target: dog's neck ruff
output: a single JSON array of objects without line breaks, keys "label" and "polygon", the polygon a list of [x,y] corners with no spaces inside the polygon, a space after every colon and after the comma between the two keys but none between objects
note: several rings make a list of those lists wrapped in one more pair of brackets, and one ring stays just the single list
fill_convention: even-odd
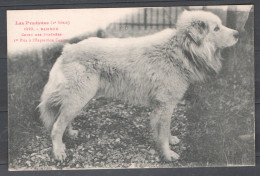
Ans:
[{"label": "dog's neck ruff", "polygon": [[170,51],[174,53],[179,52],[183,57],[176,55],[175,56],[171,54],[169,58],[169,53],[167,58],[171,59],[173,63],[177,62],[182,64],[182,69],[185,68],[183,73],[184,73],[186,77],[189,82],[199,81],[203,81],[208,78],[217,74],[221,68],[222,66],[221,62],[222,58],[221,55],[220,50],[215,48],[215,46],[214,46],[209,43],[204,41],[200,42],[200,44],[195,43],[189,38],[183,34],[177,34],[177,35],[170,39],[166,45],[166,46],[170,47]]}]

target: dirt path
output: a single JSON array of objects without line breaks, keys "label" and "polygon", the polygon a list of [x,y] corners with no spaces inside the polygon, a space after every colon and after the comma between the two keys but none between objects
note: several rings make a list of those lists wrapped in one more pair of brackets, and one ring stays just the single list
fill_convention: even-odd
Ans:
[{"label": "dirt path", "polygon": [[[35,134],[26,147],[20,149],[23,153],[21,157],[17,158],[10,164],[10,168],[22,170],[43,169],[68,169],[77,168],[81,169],[94,168],[128,168],[139,167],[143,168],[148,167],[180,167],[188,164],[181,160],[170,163],[163,163],[151,139],[149,125],[149,115],[152,110],[133,106],[114,101],[102,99],[91,101],[88,106],[73,123],[73,128],[79,130],[79,138],[73,140],[64,135],[64,141],[67,147],[67,160],[63,163],[58,162],[53,159],[51,151],[51,142],[49,136],[45,131],[40,134]],[[185,137],[186,133],[186,123],[187,119],[184,115],[185,105],[179,105],[172,118],[173,119],[171,127],[172,134],[176,135],[181,139]],[[182,141],[177,145],[171,148],[182,156],[187,146]]]}]

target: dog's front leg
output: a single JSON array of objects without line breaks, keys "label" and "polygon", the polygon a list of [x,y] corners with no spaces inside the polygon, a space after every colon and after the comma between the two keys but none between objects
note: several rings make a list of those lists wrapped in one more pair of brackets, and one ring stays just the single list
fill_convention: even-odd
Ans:
[{"label": "dog's front leg", "polygon": [[166,161],[174,161],[178,159],[179,157],[179,155],[170,149],[169,142],[169,141],[171,137],[170,132],[171,116],[173,112],[175,105],[171,104],[170,104],[165,103],[161,104],[155,109],[151,115],[151,125],[153,133],[153,136],[158,148],[162,153],[162,154]]}]

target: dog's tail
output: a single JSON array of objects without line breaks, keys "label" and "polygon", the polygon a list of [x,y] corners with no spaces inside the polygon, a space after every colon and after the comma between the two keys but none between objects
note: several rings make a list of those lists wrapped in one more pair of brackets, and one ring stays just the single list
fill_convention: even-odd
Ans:
[{"label": "dog's tail", "polygon": [[55,111],[54,112],[52,106],[51,108],[51,103],[48,99],[47,97],[46,101],[43,97],[41,101],[41,102],[38,106],[38,107],[40,111],[40,118],[42,121],[44,125],[48,131],[51,131],[53,125],[56,120],[56,116]]},{"label": "dog's tail", "polygon": [[62,93],[62,89],[64,81],[64,78],[62,73],[60,69],[59,68],[59,62],[61,61],[57,61],[53,67],[50,73],[48,82],[45,86],[41,97],[41,101],[39,105],[37,107],[39,108],[40,114],[40,118],[46,128],[46,129],[50,131],[57,118],[60,113],[60,109],[62,102],[62,97],[63,97]]},{"label": "dog's tail", "polygon": [[50,131],[59,114],[61,102],[61,98],[59,95],[59,91],[53,89],[53,85],[49,85],[52,84],[48,82],[44,89],[43,93],[41,97],[41,101],[38,107],[40,111],[40,118],[42,121],[47,130]]}]

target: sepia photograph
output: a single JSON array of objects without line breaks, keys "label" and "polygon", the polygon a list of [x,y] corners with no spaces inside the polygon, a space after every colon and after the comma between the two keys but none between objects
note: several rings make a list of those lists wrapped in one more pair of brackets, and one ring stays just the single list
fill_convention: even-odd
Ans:
[{"label": "sepia photograph", "polygon": [[8,72],[8,137],[9,171],[47,170],[157,168],[255,166],[255,97],[254,74],[254,5],[222,5],[220,6],[190,6],[121,8],[69,9],[34,10],[7,10]]}]

